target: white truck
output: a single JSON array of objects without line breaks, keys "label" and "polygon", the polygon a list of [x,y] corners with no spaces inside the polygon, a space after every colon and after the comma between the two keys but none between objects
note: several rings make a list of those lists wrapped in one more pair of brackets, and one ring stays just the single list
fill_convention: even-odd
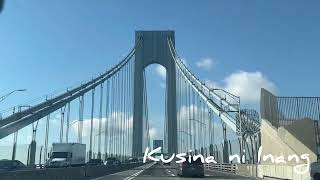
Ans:
[{"label": "white truck", "polygon": [[86,150],[86,146],[85,144],[75,143],[53,143],[52,146],[52,150],[50,154],[50,157],[46,164],[46,167],[63,167],[76,166],[80,166],[85,164]]}]

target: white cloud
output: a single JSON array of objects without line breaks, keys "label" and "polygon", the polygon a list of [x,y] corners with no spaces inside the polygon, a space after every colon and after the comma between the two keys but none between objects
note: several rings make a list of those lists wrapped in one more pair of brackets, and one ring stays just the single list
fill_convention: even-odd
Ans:
[{"label": "white cloud", "polygon": [[195,105],[191,104],[190,106],[185,106],[185,105],[180,107],[179,114],[179,118],[184,119],[188,119],[189,113],[189,111],[193,113],[193,111],[196,115],[198,112],[198,107]]},{"label": "white cloud", "polygon": [[267,77],[260,72],[258,71],[254,72],[250,72],[240,71],[231,74],[224,79],[225,85],[225,89],[239,96],[240,96],[242,102],[248,103],[251,104],[255,104],[259,103],[260,99],[260,94],[261,88],[264,88],[274,93],[276,92],[276,87],[274,83],[270,81]]},{"label": "white cloud", "polygon": [[208,79],[207,79],[204,81],[207,86],[208,87],[212,89],[215,88],[220,88],[218,84],[215,82]]},{"label": "white cloud", "polygon": [[161,82],[160,85],[161,88],[165,89],[166,87],[166,83],[165,82]]},{"label": "white cloud", "polygon": [[162,139],[160,136],[160,134],[156,128],[150,128],[149,130],[150,140],[161,139]]},{"label": "white cloud", "polygon": [[155,67],[155,71],[157,75],[161,78],[160,86],[161,88],[165,89],[166,85],[165,80],[166,82],[166,69],[161,65],[156,65]]},{"label": "white cloud", "polygon": [[216,87],[224,89],[238,96],[240,96],[241,103],[243,104],[254,105],[258,105],[260,101],[260,94],[261,88],[264,88],[274,93],[276,93],[276,88],[275,84],[271,81],[262,73],[258,71],[254,72],[239,71],[231,74],[224,78],[223,82],[221,85],[218,83],[208,80],[205,81],[207,85],[211,88],[212,87]]},{"label": "white cloud", "polygon": [[[129,125],[126,126],[128,127],[121,127],[120,123],[114,123],[118,120],[125,117],[125,113],[119,112],[114,112],[113,114],[108,117],[108,119],[104,118],[102,118],[102,120],[101,131],[104,132],[105,128],[105,123],[108,122],[108,127],[109,129],[113,129],[113,131],[119,133],[117,134],[121,134],[124,130],[125,129],[131,129],[132,127],[132,117],[129,118]],[[92,119],[84,119],[83,122],[83,130],[82,132],[84,137],[89,136],[90,136],[91,120]],[[98,118],[93,118],[93,130],[94,134],[98,134],[99,130],[99,125],[100,119]],[[78,125],[79,121],[78,120],[74,120],[71,124],[72,124],[72,128],[76,133],[78,130]]]},{"label": "white cloud", "polygon": [[204,58],[196,62],[196,66],[199,68],[201,68],[205,70],[211,70],[212,66],[213,68],[214,62],[211,58]]},{"label": "white cloud", "polygon": [[163,66],[159,65],[158,64],[155,68],[155,70],[157,74],[158,75],[163,79],[161,80],[166,80],[166,70]]}]

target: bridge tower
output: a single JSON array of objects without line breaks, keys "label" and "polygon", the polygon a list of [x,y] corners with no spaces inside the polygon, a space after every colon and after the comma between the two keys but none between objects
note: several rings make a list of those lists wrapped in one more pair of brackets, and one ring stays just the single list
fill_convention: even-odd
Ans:
[{"label": "bridge tower", "polygon": [[144,149],[142,148],[143,144],[143,93],[144,89],[143,72],[146,67],[151,64],[159,64],[166,68],[167,73],[166,88],[167,98],[166,111],[167,113],[168,137],[167,141],[168,153],[177,153],[177,118],[176,95],[176,71],[175,62],[171,55],[167,40],[169,36],[172,40],[173,44],[175,44],[175,35],[174,31],[136,31],[135,35],[136,45],[140,39],[141,40],[140,44],[136,47],[135,54],[134,81],[134,94],[133,117],[133,138],[132,155],[135,157],[142,157]]}]

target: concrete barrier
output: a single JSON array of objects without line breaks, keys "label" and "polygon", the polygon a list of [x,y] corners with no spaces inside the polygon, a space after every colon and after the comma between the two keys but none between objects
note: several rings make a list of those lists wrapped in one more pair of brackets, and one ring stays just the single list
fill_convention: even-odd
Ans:
[{"label": "concrete barrier", "polygon": [[[251,164],[237,164],[237,167],[236,174],[245,176],[261,178],[266,179],[277,179],[288,180],[286,179],[295,180],[309,180],[311,179],[309,174],[309,170],[308,172],[303,174],[299,174],[294,172],[294,166],[292,165],[268,164],[270,165],[261,164],[257,165]],[[304,169],[298,168],[302,171]]]},{"label": "concrete barrier", "polygon": [[[302,180],[310,180],[311,178],[309,172],[303,174],[299,174],[294,172],[294,166],[292,165],[259,165],[258,168],[258,177],[263,178],[272,178],[283,179]],[[298,168],[302,171],[304,169]]]},{"label": "concrete barrier", "polygon": [[236,174],[244,176],[253,177],[258,177],[258,165],[252,164],[237,164]]},{"label": "concrete barrier", "polygon": [[121,171],[127,170],[144,165],[141,163],[137,163],[133,164],[124,164],[117,166],[91,166],[75,167],[59,168],[37,169],[30,169],[14,171],[4,172],[0,172],[0,179],[3,180],[83,180],[102,176],[114,173]]},{"label": "concrete barrier", "polygon": [[[270,164],[269,165],[263,164],[258,164],[260,165],[254,164],[206,164],[205,168],[226,172],[235,173],[235,174],[243,176],[260,178],[267,179],[272,179],[293,180],[309,180],[311,179],[309,173],[309,171],[303,174],[299,174],[295,172],[294,171],[294,165],[290,165]],[[301,168],[298,168],[299,171],[303,171],[305,167],[303,168],[299,167]]]}]

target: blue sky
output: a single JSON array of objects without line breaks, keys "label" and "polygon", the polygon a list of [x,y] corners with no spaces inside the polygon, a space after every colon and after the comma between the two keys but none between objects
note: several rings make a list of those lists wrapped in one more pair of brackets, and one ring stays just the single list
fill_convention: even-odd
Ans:
[{"label": "blue sky", "polygon": [[[187,63],[189,68],[201,79],[211,84],[228,89],[243,96],[244,107],[257,107],[258,102],[257,98],[260,87],[265,86],[277,94],[285,96],[319,96],[320,86],[316,83],[320,73],[319,69],[320,63],[320,22],[320,1],[270,0],[227,1],[207,0],[198,1],[184,0],[168,0],[154,1],[149,0],[133,1],[111,0],[106,1],[96,0],[86,1],[82,0],[54,1],[45,0],[39,1],[7,0],[4,11],[0,18],[0,94],[4,94],[14,89],[25,88],[29,90],[11,96],[0,105],[0,109],[5,109],[14,105],[21,104],[54,91],[59,91],[93,77],[116,64],[134,45],[134,30],[176,30],[176,47],[180,55]],[[162,81],[161,72],[156,65],[148,68],[149,97],[151,104],[150,115],[153,122],[162,122],[161,118],[164,110],[154,106],[155,102],[164,102],[163,96],[153,96],[151,94],[164,93],[163,88],[151,88],[161,86]]]}]

